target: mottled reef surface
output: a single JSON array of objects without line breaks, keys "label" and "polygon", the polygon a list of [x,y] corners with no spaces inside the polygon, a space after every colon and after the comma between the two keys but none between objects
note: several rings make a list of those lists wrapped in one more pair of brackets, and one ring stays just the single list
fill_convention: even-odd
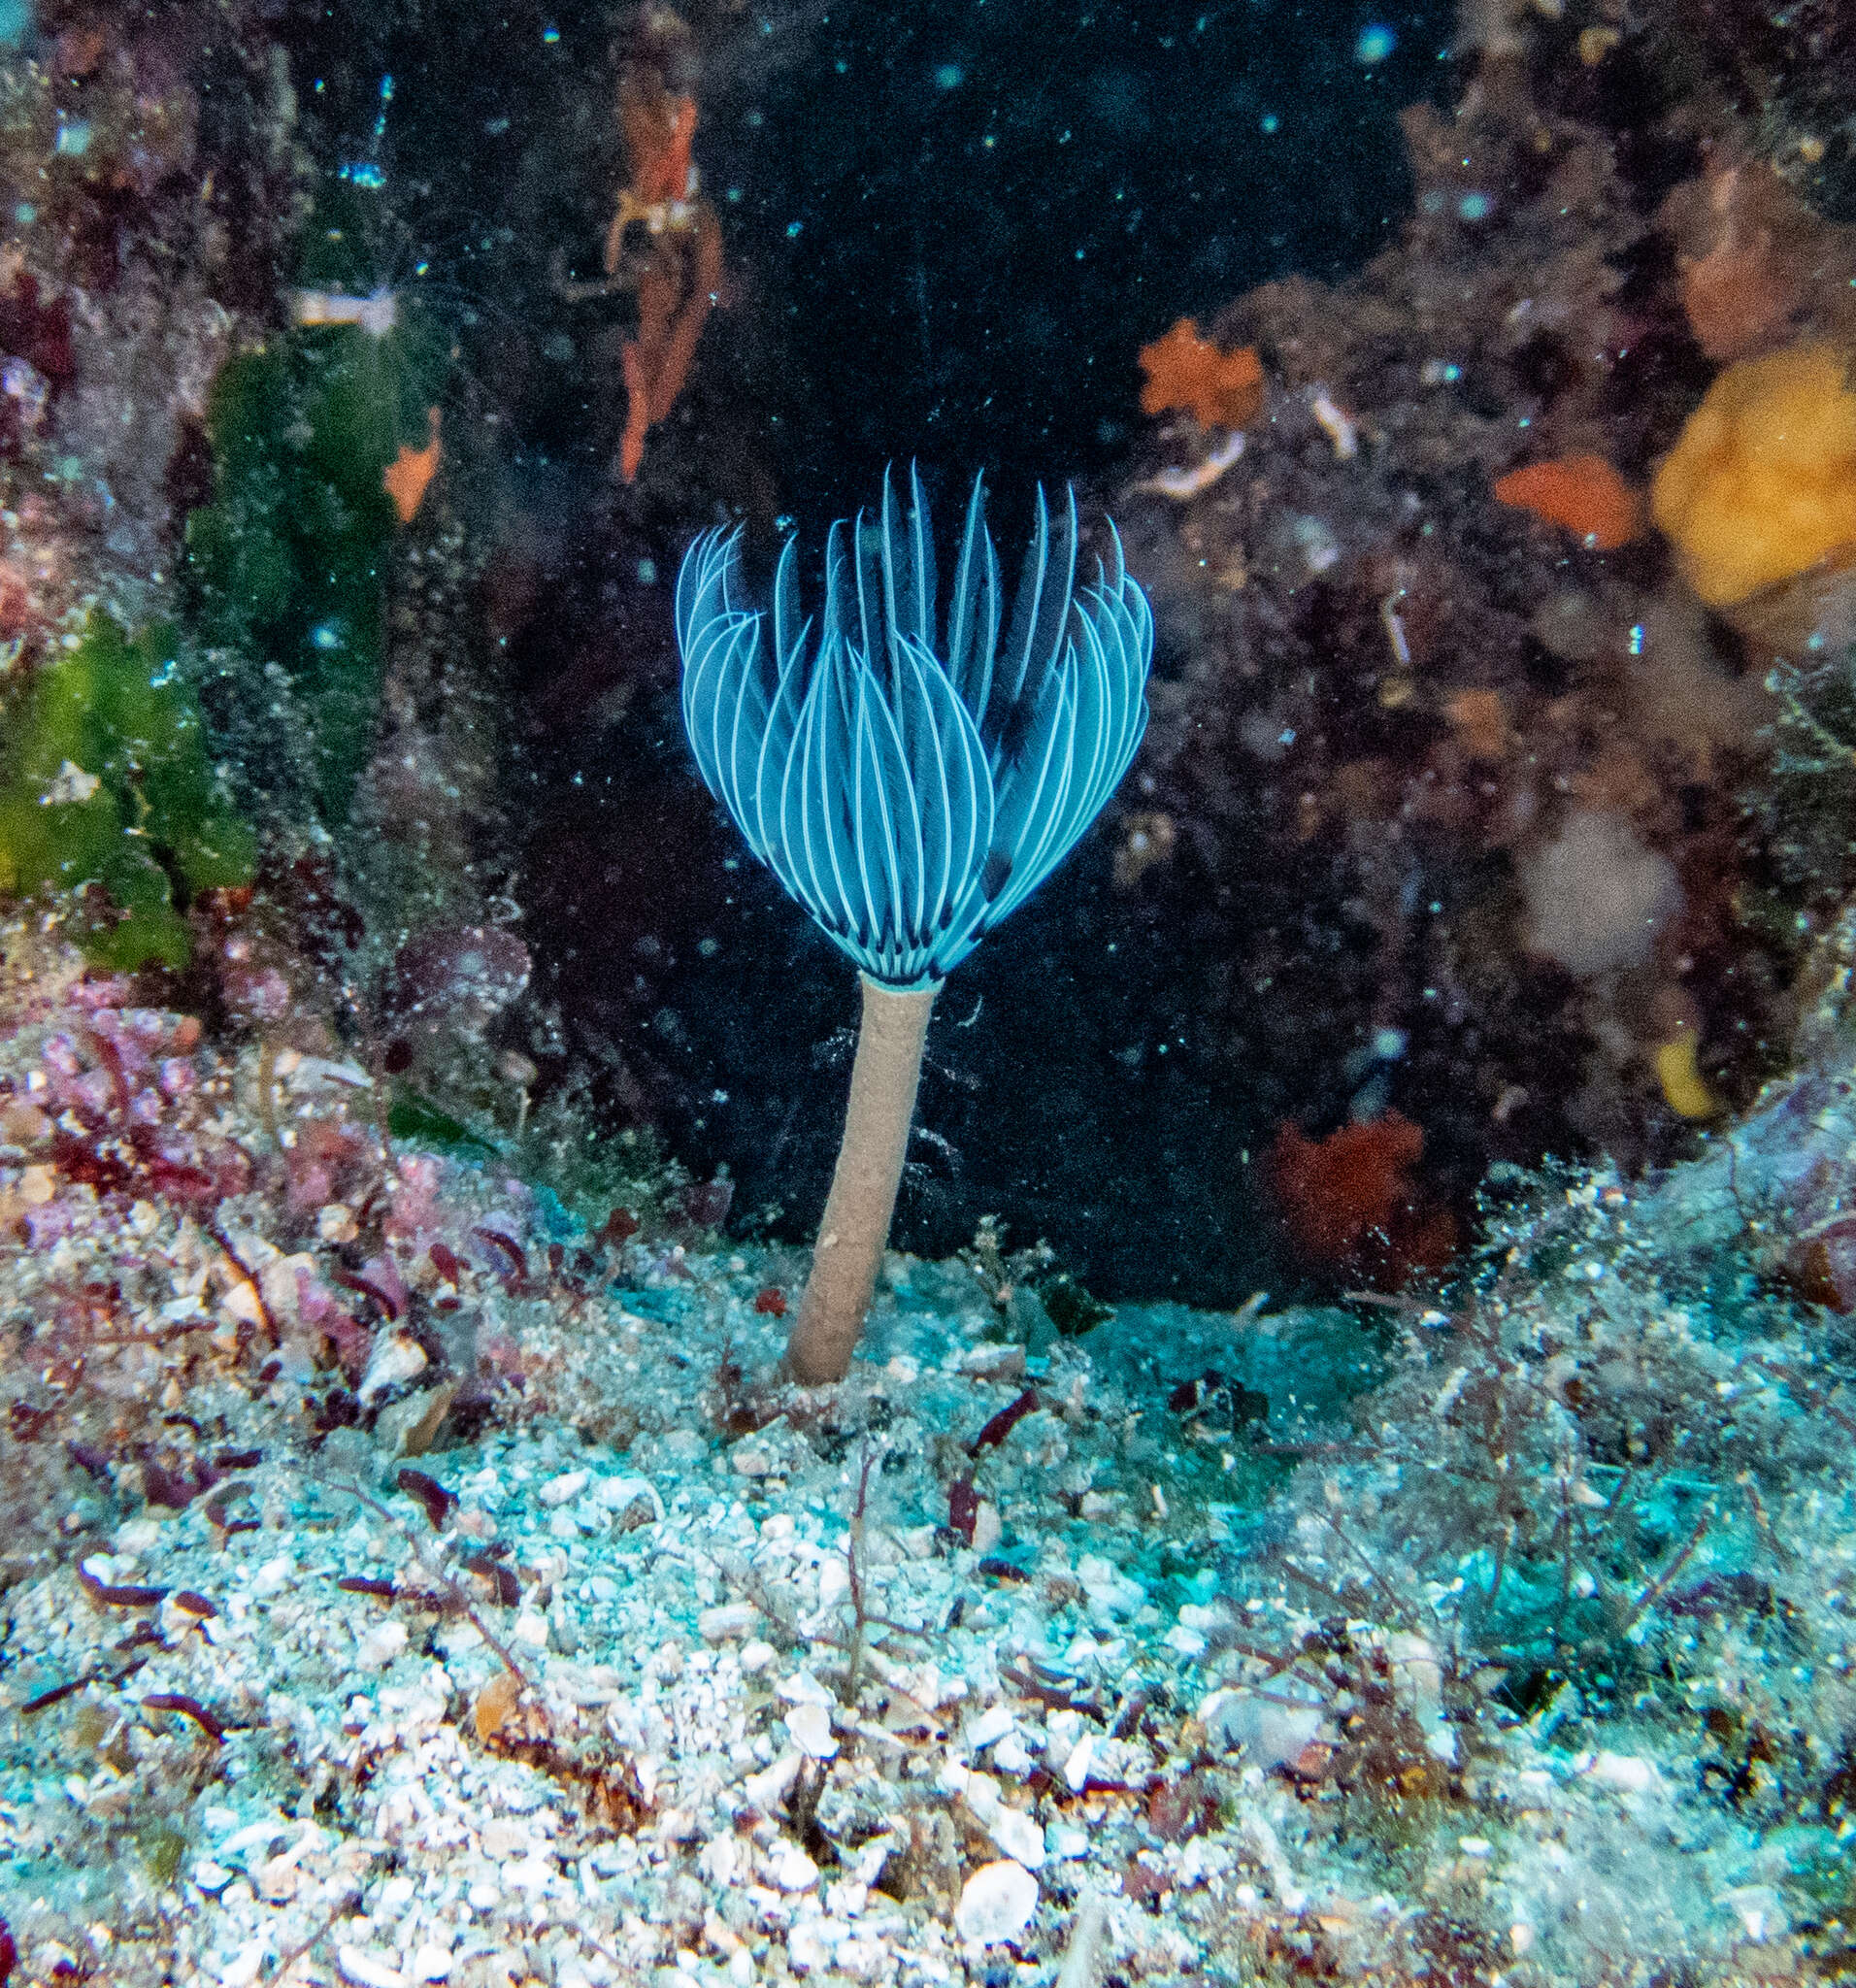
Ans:
[{"label": "mottled reef surface", "polygon": [[[1855,1300],[1856,933],[1856,46],[1845,6],[1481,0],[1446,20],[1162,23],[1111,63],[1083,20],[1034,92],[986,22],[948,51],[884,12],[54,4],[0,11],[0,1984],[750,1984],[1691,1983],[1835,1980],[1856,1970]],[[1103,824],[941,1001],[893,1252],[850,1379],[801,1390],[777,1366],[842,1113],[849,976],[730,839],[682,750],[669,589],[692,532],[739,517],[758,559],[801,508],[850,506],[913,449],[945,513],[991,431],[1002,539],[1036,480],[1075,475],[1093,547],[1110,512],[1160,623],[1147,742]],[[1171,180],[1152,167],[1167,106],[1191,142]]]}]

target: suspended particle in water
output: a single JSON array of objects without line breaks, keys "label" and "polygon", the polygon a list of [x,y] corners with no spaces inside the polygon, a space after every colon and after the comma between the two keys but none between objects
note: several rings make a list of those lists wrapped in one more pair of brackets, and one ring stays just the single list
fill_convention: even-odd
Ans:
[{"label": "suspended particle in water", "polygon": [[1375,67],[1388,59],[1396,48],[1398,39],[1396,29],[1385,22],[1373,22],[1361,28],[1355,42],[1353,53],[1355,60],[1365,67]]}]

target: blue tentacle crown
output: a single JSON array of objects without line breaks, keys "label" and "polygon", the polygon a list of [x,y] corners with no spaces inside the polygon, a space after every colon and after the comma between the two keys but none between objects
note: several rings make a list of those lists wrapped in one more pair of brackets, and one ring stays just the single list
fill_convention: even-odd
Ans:
[{"label": "blue tentacle crown", "polygon": [[1035,891],[1081,837],[1122,779],[1145,729],[1154,622],[1143,588],[1127,574],[1112,524],[1110,563],[1078,589],[1074,491],[1052,520],[1043,490],[1006,639],[998,557],[985,523],[982,480],[972,489],[945,622],[941,623],[928,505],[912,468],[906,513],[885,477],[879,513],[833,523],[827,543],[823,615],[801,619],[795,541],[788,538],[777,569],[770,613],[745,604],[739,529],[705,532],[685,554],[675,598],[684,721],[702,779],[729,812],[755,854],[869,978],[895,992],[936,988],[986,933]]}]

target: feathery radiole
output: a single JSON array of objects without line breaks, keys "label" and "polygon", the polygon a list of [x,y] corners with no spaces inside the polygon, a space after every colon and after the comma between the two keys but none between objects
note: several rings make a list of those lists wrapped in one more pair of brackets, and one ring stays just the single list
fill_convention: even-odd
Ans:
[{"label": "feathery radiole", "polygon": [[1003,644],[1000,571],[976,479],[939,644],[937,584],[928,506],[911,468],[908,511],[900,511],[886,474],[878,514],[835,522],[828,537],[822,616],[801,620],[793,539],[779,559],[770,613],[745,605],[738,529],[706,532],[688,549],[675,602],[684,721],[700,773],[760,859],[862,973],[863,1011],[845,1133],[808,1282],[787,1346],[788,1367],[802,1382],[836,1380],[847,1372],[876,1285],[907,1145],[930,1009],[945,976],[1055,868],[1092,822],[1125,773],[1144,730],[1153,618],[1143,589],[1127,575],[1111,524],[1111,564],[1078,589],[1074,492],[1052,521],[1041,488],[1020,585]]}]

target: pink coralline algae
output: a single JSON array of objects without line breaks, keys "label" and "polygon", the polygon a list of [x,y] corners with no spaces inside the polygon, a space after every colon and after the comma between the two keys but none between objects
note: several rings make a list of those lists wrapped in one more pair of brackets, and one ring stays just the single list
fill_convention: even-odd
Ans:
[{"label": "pink coralline algae", "polygon": [[[197,1018],[108,1003],[121,999],[126,983],[115,979],[76,989],[74,1004],[91,1011],[80,1023],[48,1036],[40,1050],[41,1087],[23,1100],[24,1113],[38,1113],[49,1140],[50,1164],[66,1180],[104,1192],[164,1197],[199,1213],[250,1185],[251,1164],[243,1148],[208,1128],[194,1057],[201,1034]],[[69,1216],[49,1199],[27,1209],[24,1217],[37,1242],[62,1232]],[[37,1130],[22,1112],[20,1130]]]},{"label": "pink coralline algae", "polygon": [[286,1206],[293,1214],[308,1215],[355,1192],[378,1168],[377,1144],[370,1133],[333,1119],[313,1119],[296,1124],[284,1158],[287,1177]]}]

